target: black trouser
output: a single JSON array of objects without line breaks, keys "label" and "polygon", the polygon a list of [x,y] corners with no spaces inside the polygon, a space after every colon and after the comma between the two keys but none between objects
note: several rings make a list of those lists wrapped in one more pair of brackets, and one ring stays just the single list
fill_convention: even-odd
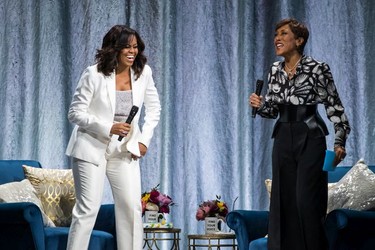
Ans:
[{"label": "black trouser", "polygon": [[327,173],[322,170],[324,160],[326,145],[325,136],[317,137],[310,136],[308,126],[303,122],[287,122],[285,123],[280,123],[274,138],[274,144],[272,158],[273,169],[270,211],[268,249],[273,250],[323,250],[328,248],[323,225],[326,214],[327,204]]}]

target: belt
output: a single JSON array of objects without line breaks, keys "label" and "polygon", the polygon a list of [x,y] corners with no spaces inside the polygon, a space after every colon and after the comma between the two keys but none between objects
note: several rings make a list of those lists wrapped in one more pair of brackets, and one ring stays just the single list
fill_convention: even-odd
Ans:
[{"label": "belt", "polygon": [[317,114],[317,105],[278,105],[280,114],[279,122],[297,122],[304,121],[309,117]]}]

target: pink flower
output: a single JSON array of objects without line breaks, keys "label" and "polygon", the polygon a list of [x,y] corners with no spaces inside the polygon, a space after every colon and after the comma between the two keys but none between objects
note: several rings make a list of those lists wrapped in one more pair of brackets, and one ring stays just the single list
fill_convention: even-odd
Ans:
[{"label": "pink flower", "polygon": [[208,202],[206,202],[201,206],[201,210],[205,213],[204,214],[207,216],[211,214],[214,210],[213,211],[213,207],[212,203]]},{"label": "pink flower", "polygon": [[171,204],[172,203],[172,199],[167,195],[159,195],[158,199],[161,206],[167,206]]},{"label": "pink flower", "polygon": [[196,218],[198,221],[206,219],[205,218],[205,213],[203,209],[198,209],[196,213]]}]

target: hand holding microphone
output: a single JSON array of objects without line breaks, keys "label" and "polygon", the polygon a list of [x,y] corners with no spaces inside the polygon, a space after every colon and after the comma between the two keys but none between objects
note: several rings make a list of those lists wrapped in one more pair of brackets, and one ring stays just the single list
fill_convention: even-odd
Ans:
[{"label": "hand holding microphone", "polygon": [[262,99],[260,95],[263,85],[263,81],[261,80],[257,80],[255,93],[252,93],[249,98],[249,104],[253,107],[252,112],[252,118],[255,118],[257,111],[261,104]]},{"label": "hand holding microphone", "polygon": [[[132,121],[137,113],[139,108],[138,107],[134,105],[135,106],[132,106],[131,110],[125,123],[130,124],[131,124]],[[123,136],[119,136],[118,141],[121,141],[123,138]]]}]

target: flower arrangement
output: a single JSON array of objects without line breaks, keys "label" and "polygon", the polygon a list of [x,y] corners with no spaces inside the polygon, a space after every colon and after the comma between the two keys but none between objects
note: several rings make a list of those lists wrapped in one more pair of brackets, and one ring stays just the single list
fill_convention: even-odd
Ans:
[{"label": "flower arrangement", "polygon": [[199,206],[196,213],[196,218],[198,221],[203,220],[207,217],[217,217],[224,220],[225,222],[225,218],[229,211],[227,205],[224,201],[221,201],[221,196],[216,195],[216,200],[211,200],[205,201],[199,205]]},{"label": "flower arrangement", "polygon": [[145,211],[156,211],[160,213],[164,213],[168,214],[170,211],[170,206],[172,206],[175,204],[172,199],[172,198],[165,194],[162,194],[158,189],[160,184],[159,183],[156,187],[152,188],[150,192],[145,192],[143,193],[141,198],[142,206],[142,214],[144,215]]}]

